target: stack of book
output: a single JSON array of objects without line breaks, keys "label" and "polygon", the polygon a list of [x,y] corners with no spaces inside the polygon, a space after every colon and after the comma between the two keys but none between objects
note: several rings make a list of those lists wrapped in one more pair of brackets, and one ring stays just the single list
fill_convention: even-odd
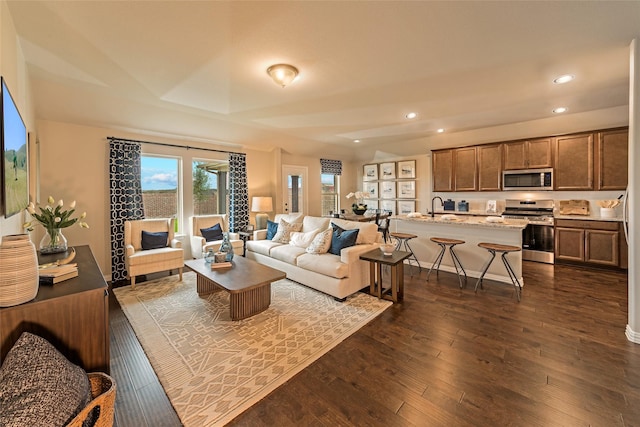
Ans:
[{"label": "stack of book", "polygon": [[51,266],[39,269],[39,278],[40,284],[45,284],[52,285],[78,276],[78,269],[76,263],[57,266]]}]

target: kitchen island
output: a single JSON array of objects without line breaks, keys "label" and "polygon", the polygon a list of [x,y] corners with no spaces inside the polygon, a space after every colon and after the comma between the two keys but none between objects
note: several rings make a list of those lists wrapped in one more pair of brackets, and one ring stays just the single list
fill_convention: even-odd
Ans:
[{"label": "kitchen island", "polygon": [[[475,284],[475,278],[479,277],[490,255],[487,251],[476,245],[481,242],[487,242],[522,247],[522,231],[528,224],[528,220],[516,219],[503,219],[499,217],[474,217],[451,215],[443,215],[434,217],[426,216],[415,218],[410,218],[404,215],[392,216],[391,231],[414,234],[418,237],[410,241],[411,247],[422,267],[428,270],[440,249],[438,245],[430,241],[430,237],[441,237],[464,240],[465,244],[456,246],[455,250],[470,279],[467,286],[472,288]],[[502,282],[513,286],[505,267],[500,260],[495,259],[485,276],[485,280],[492,280]],[[522,252],[516,252],[508,255],[507,257],[518,279],[524,284],[522,277]],[[441,271],[456,272],[448,252],[442,260]]]}]

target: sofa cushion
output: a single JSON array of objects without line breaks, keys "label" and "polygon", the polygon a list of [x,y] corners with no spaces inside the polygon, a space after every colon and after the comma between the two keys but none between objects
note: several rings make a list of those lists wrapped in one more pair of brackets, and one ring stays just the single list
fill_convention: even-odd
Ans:
[{"label": "sofa cushion", "polygon": [[296,213],[284,214],[277,214],[274,219],[274,222],[279,223],[280,220],[283,219],[289,223],[302,223],[304,216],[304,214],[300,212]]},{"label": "sofa cushion", "polygon": [[270,252],[270,257],[287,263],[292,265],[296,265],[296,258],[301,255],[305,253],[305,249],[299,247],[285,244],[272,248]]},{"label": "sofa cushion", "polygon": [[283,244],[269,240],[250,240],[246,242],[246,249],[249,251],[261,254],[267,256],[269,256],[272,248],[277,247]]},{"label": "sofa cushion", "polygon": [[142,233],[141,244],[142,250],[148,250],[162,248],[167,247],[168,243],[168,232],[150,232],[143,230]]},{"label": "sofa cushion", "polygon": [[322,254],[327,253],[331,245],[331,241],[333,230],[331,229],[327,229],[319,233],[315,236],[310,245],[306,248],[306,252],[310,254]]},{"label": "sofa cushion", "polygon": [[359,231],[359,229],[355,229],[347,230],[343,229],[336,224],[332,224],[333,231],[329,253],[336,255],[340,255],[341,250],[347,247],[354,246],[356,242]]},{"label": "sofa cushion", "polygon": [[339,219],[332,219],[331,222],[346,230],[355,229],[359,229],[358,237],[355,244],[366,244],[375,243],[378,238],[378,225],[374,222],[361,222],[351,221]]},{"label": "sofa cushion", "polygon": [[281,219],[278,225],[278,230],[276,234],[272,240],[276,242],[283,243],[288,243],[290,239],[290,235],[292,232],[296,232],[300,231],[302,227],[302,223],[290,223],[283,219]]},{"label": "sofa cushion", "polygon": [[276,235],[278,227],[278,223],[273,221],[267,220],[267,232],[266,239],[268,240],[272,240],[275,235]]},{"label": "sofa cushion", "polygon": [[70,362],[46,340],[38,336],[24,332],[8,353],[0,370],[0,425],[4,427],[45,426],[64,426],[75,417],[92,399],[88,376],[83,369]]},{"label": "sofa cushion", "polygon": [[304,216],[302,223],[302,232],[308,232],[314,230],[322,231],[330,228],[329,223],[330,225],[330,218],[317,217],[311,216]]},{"label": "sofa cushion", "polygon": [[299,256],[296,258],[297,266],[305,270],[312,271],[320,274],[338,279],[342,279],[347,277],[349,269],[347,264],[341,262],[340,257],[332,254],[327,253],[319,255],[306,253]]},{"label": "sofa cushion", "polygon": [[182,255],[183,251],[181,248],[164,247],[159,249],[154,249],[143,251],[138,251],[128,257],[128,262],[130,266],[134,266],[146,264],[158,264],[164,262],[171,262],[175,260],[178,252]]},{"label": "sofa cushion", "polygon": [[313,230],[306,232],[291,232],[289,244],[295,246],[302,248],[307,248],[311,243],[320,230]]},{"label": "sofa cushion", "polygon": [[204,237],[207,242],[222,240],[224,236],[222,230],[221,225],[218,223],[209,228],[201,229],[200,230],[202,237]]}]

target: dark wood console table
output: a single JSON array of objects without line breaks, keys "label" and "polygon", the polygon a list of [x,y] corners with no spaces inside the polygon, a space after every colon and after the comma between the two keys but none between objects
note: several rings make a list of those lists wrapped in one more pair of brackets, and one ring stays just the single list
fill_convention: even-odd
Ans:
[{"label": "dark wood console table", "polygon": [[[110,358],[109,353],[108,292],[107,284],[89,246],[75,246],[76,256],[75,261],[78,265],[79,276],[53,285],[40,285],[36,298],[29,302],[12,307],[0,308],[0,364],[24,330],[45,338],[72,362],[91,372],[100,371],[108,374]],[[39,263],[52,262],[68,254],[39,256]]]}]

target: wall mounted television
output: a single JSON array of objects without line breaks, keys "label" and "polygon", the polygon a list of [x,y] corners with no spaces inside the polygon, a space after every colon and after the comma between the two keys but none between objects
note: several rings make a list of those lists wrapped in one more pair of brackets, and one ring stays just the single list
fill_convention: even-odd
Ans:
[{"label": "wall mounted television", "polygon": [[2,174],[3,179],[2,192],[2,200],[4,214],[7,218],[19,212],[27,207],[29,201],[27,135],[26,126],[10,93],[3,76],[1,80],[2,112],[1,118]]}]

